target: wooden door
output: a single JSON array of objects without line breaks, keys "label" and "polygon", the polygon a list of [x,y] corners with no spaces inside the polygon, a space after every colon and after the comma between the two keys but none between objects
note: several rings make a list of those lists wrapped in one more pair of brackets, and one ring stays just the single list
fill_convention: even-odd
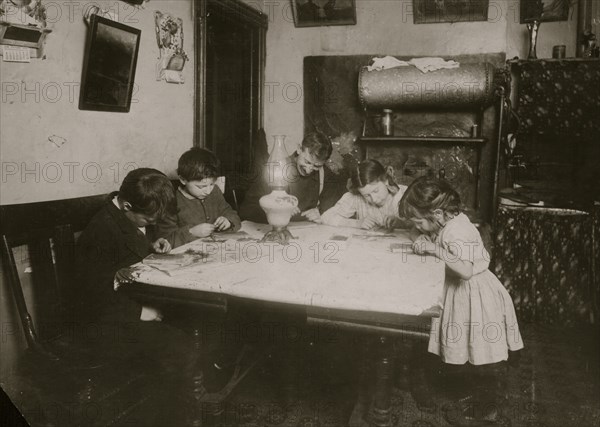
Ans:
[{"label": "wooden door", "polygon": [[236,0],[204,0],[199,2],[197,11],[199,23],[196,33],[199,59],[197,63],[196,145],[204,147],[214,151],[222,163],[222,170],[229,180],[230,188],[239,186],[239,177],[248,171],[253,162],[253,145],[254,137],[262,126],[262,88],[264,84],[264,75],[265,35],[267,27],[267,17],[263,13]]}]

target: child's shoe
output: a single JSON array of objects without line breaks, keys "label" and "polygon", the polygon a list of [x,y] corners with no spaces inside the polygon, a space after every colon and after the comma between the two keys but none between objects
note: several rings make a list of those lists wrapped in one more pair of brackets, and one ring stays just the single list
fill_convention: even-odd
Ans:
[{"label": "child's shoe", "polygon": [[445,420],[451,425],[461,427],[475,427],[495,425],[499,419],[499,411],[497,405],[476,401],[473,397],[469,397],[450,405],[445,405],[443,408]]}]

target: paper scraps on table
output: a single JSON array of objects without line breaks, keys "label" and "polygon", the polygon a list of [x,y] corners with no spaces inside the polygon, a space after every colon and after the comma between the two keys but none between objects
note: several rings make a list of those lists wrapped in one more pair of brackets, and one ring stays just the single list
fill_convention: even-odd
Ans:
[{"label": "paper scraps on table", "polygon": [[395,253],[406,253],[411,252],[412,254],[412,243],[410,242],[395,242],[390,244],[390,252]]},{"label": "paper scraps on table", "polygon": [[226,231],[222,232],[216,232],[207,237],[200,239],[204,243],[227,243],[232,241],[235,242],[254,242],[259,240],[258,238],[250,236],[247,232],[243,231]]},{"label": "paper scraps on table", "polygon": [[185,267],[205,261],[209,257],[208,253],[200,251],[189,250],[179,254],[152,254],[143,259],[142,263],[172,276],[184,271]]},{"label": "paper scraps on table", "polygon": [[369,231],[369,232],[360,233],[356,233],[351,236],[354,238],[356,238],[368,240],[374,239],[385,238],[397,238],[396,234],[390,233],[386,233],[373,231]]}]

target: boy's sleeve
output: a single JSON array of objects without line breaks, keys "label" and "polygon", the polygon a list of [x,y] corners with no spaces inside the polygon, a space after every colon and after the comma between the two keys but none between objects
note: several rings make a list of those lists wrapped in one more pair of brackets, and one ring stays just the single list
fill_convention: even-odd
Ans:
[{"label": "boy's sleeve", "polygon": [[112,283],[113,278],[117,270],[121,267],[118,263],[118,246],[109,230],[88,228],[82,233],[77,241],[76,260],[76,269],[75,267],[77,281],[95,292],[103,290],[107,283]]},{"label": "boy's sleeve", "polygon": [[157,238],[162,237],[167,239],[171,244],[173,248],[177,247],[197,239],[199,239],[188,231],[195,225],[179,226],[178,215],[174,213],[169,213],[162,219],[157,222],[155,229],[155,237]]},{"label": "boy's sleeve", "polygon": [[218,215],[227,218],[231,224],[231,228],[228,230],[234,231],[238,231],[241,227],[241,222],[240,218],[238,214],[227,202],[224,197],[222,193],[219,188],[217,199],[218,207]]},{"label": "boy's sleeve", "polygon": [[323,167],[325,172],[323,189],[319,197],[319,209],[321,213],[325,212],[336,205],[336,204],[347,191],[346,185],[347,183],[347,174],[343,171],[338,174],[336,174],[327,167]]},{"label": "boy's sleeve", "polygon": [[114,291],[113,283],[115,274],[118,269],[128,266],[121,258],[123,258],[119,243],[109,228],[100,226],[93,229],[88,228],[80,236],[77,242],[75,258],[75,276],[77,287],[68,302],[74,315],[92,319],[108,310],[118,312],[120,316],[125,316],[132,319],[136,319],[137,304],[121,293]]}]

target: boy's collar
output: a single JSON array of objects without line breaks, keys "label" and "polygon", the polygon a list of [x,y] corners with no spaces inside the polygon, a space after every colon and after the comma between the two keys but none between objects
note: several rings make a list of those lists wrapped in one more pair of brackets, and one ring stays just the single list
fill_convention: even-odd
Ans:
[{"label": "boy's collar", "polygon": [[205,198],[201,199],[198,198],[193,196],[187,192],[183,186],[179,186],[178,189],[185,198],[189,200],[204,200],[209,197],[212,192],[208,194]]},{"label": "boy's collar", "polygon": [[126,217],[124,211],[120,209],[120,207],[115,204],[113,200],[116,193],[115,193],[110,195],[114,197],[112,197],[107,201],[107,205],[108,212],[113,218],[116,223],[123,232],[128,233],[137,233],[138,228]]},{"label": "boy's collar", "polygon": [[191,200],[196,199],[196,198],[187,192],[183,186],[179,186],[178,189],[181,194],[187,199]]}]

